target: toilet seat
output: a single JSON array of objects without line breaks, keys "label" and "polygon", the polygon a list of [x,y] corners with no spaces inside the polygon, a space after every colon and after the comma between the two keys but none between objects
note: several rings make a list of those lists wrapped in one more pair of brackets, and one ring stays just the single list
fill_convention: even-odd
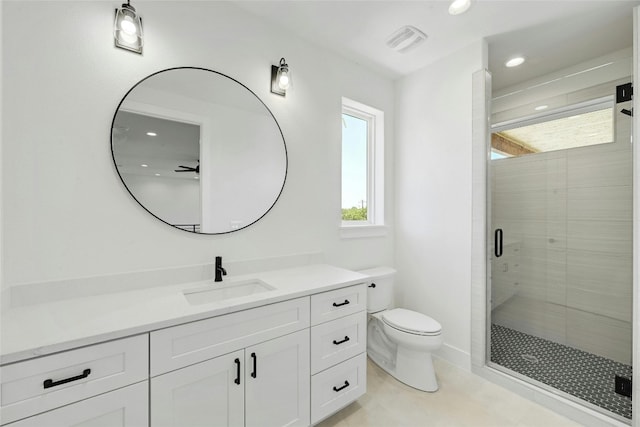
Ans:
[{"label": "toilet seat", "polygon": [[430,317],[418,312],[400,308],[396,308],[382,313],[382,321],[389,326],[400,331],[416,335],[430,336],[433,335],[440,335],[442,327],[438,322]]}]

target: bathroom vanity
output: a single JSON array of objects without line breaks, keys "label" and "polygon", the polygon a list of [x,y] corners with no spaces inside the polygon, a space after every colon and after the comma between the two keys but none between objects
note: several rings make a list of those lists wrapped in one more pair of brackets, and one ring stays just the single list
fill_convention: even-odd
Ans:
[{"label": "bathroom vanity", "polygon": [[255,426],[308,425],[317,423],[360,397],[366,390],[366,288],[363,275],[327,265],[313,265],[224,280],[220,283],[192,283],[66,300],[15,308],[2,315],[1,424],[18,427],[35,426],[193,426],[210,425]]}]

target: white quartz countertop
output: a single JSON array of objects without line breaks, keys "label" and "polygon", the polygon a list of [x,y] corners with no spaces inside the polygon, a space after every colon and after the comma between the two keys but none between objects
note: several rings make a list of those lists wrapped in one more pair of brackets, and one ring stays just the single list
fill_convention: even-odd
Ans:
[{"label": "white quartz countertop", "polygon": [[184,323],[248,309],[365,282],[367,275],[324,264],[319,264],[238,276],[225,276],[222,284],[251,279],[259,279],[276,289],[242,297],[191,306],[185,298],[183,291],[209,285],[213,287],[222,285],[209,281],[139,289],[126,292],[110,293],[12,308],[2,313],[0,343],[0,365],[44,355],[173,326]]}]

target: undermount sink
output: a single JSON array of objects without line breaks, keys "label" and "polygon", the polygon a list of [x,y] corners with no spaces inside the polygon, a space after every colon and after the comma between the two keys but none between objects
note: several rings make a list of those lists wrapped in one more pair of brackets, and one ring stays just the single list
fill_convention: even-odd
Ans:
[{"label": "undermount sink", "polygon": [[192,305],[197,305],[221,301],[229,299],[242,297],[270,291],[276,289],[259,279],[247,279],[243,280],[224,282],[218,282],[199,288],[184,290],[183,293],[187,301]]}]

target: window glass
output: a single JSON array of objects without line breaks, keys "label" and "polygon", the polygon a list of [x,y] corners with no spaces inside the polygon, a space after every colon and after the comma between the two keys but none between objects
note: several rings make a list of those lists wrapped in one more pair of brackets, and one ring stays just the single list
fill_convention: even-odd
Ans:
[{"label": "window glass", "polygon": [[361,118],[342,113],[342,120],[343,125],[342,134],[342,221],[367,221],[368,193],[368,142],[369,122]]},{"label": "window glass", "polygon": [[613,108],[602,109],[555,119],[502,131],[492,134],[492,151],[500,153],[506,157],[519,156],[536,153],[553,151],[597,144],[610,143],[614,141],[613,118]]}]

